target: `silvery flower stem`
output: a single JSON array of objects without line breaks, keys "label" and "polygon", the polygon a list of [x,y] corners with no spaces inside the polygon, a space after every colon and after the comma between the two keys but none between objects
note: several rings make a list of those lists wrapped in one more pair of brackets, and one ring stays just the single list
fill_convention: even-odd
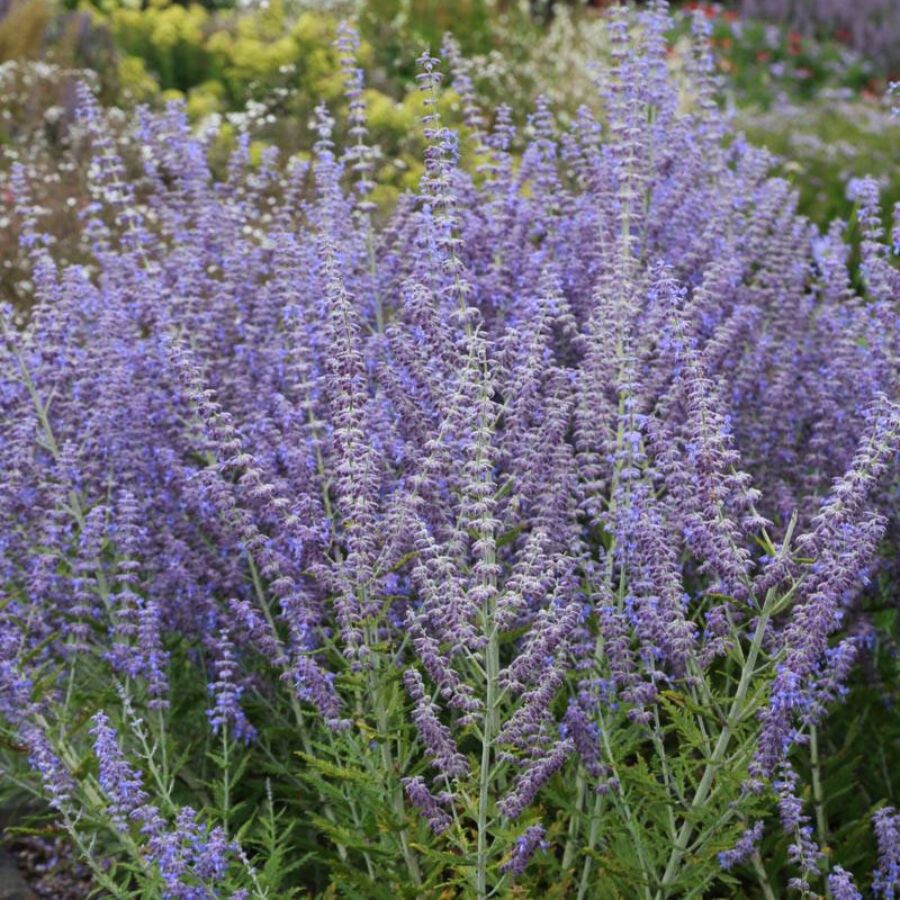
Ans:
[{"label": "silvery flower stem", "polygon": [[[492,746],[497,730],[496,703],[499,675],[499,649],[497,628],[491,627],[487,646],[485,652],[486,683],[485,706],[479,788],[477,829],[476,891],[479,898],[487,897],[487,875],[488,853],[487,839],[489,806],[491,782],[491,756]],[[488,619],[492,624],[494,617],[494,599],[488,602]]]},{"label": "silvery flower stem", "polygon": [[[819,843],[825,852],[823,858],[823,863],[826,876],[830,870],[829,861],[829,855],[827,851],[828,843],[828,828],[823,791],[818,740],[818,729],[816,725],[811,725],[809,734],[811,770],[812,774],[812,790],[815,808]],[[832,893],[826,881],[826,895],[830,900]]]}]

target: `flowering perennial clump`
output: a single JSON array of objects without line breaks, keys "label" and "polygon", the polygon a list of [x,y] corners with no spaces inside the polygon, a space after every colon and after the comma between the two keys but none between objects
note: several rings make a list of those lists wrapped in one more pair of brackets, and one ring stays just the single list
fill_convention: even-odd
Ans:
[{"label": "flowering perennial clump", "polygon": [[59,265],[23,168],[11,173],[20,242],[31,263],[36,301],[26,321],[4,306],[0,353],[0,720],[5,737],[0,763],[20,789],[45,798],[113,897],[287,897],[295,887],[358,896],[498,896],[523,877],[584,897],[718,895],[740,876],[776,896],[758,847],[782,838],[788,861],[783,889],[856,897],[856,881],[893,897],[897,880],[896,815],[874,810],[875,875],[829,865],[824,801],[803,793],[797,767],[818,777],[818,731],[875,637],[862,605],[868,586],[893,565],[878,549],[896,511],[900,408],[900,276],[885,242],[874,180],[854,184],[863,241],[857,263],[838,223],[823,234],[796,214],[792,187],[769,174],[772,160],[733,132],[720,110],[702,29],[679,82],[668,73],[665,3],[612,15],[612,65],[596,74],[603,118],[584,110],[564,129],[543,100],[520,131],[509,108],[481,111],[463,59],[447,44],[467,125],[456,132],[438,117],[442,64],[426,52],[419,61],[427,146],[420,188],[386,212],[372,204],[375,169],[352,28],[338,39],[351,123],[347,147],[334,144],[332,111],[319,106],[312,158],[250,157],[248,136],[240,133],[222,178],[208,164],[209,136],[192,134],[181,105],[139,113],[131,127],[136,158],[121,155],[89,90],[81,87],[71,149],[82,161],[91,203],[80,213],[87,258]]}]

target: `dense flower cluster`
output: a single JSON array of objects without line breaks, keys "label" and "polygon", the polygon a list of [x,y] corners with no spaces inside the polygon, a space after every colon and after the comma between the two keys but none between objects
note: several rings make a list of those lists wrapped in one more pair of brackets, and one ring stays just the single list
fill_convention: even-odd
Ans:
[{"label": "dense flower cluster", "polygon": [[900,890],[900,817],[892,807],[885,807],[877,812],[873,818],[880,853],[879,866],[873,878],[873,890],[879,897],[894,898]]},{"label": "dense flower cluster", "polygon": [[753,826],[747,829],[732,848],[719,854],[719,860],[723,869],[730,869],[743,862],[754,852],[763,832],[764,822],[756,822]]},{"label": "dense flower cluster", "polygon": [[[812,827],[798,806],[787,756],[839,695],[860,647],[858,603],[892,512],[900,425],[900,279],[882,235],[875,182],[854,185],[863,237],[857,283],[840,225],[823,234],[797,215],[790,184],[768,175],[771,159],[728,131],[702,35],[685,63],[693,94],[686,100],[668,74],[665,4],[655,3],[636,20],[620,11],[609,25],[613,65],[596,77],[605,117],[584,110],[564,129],[541,100],[520,134],[507,108],[481,114],[451,45],[468,127],[458,134],[438,118],[441,64],[427,53],[419,60],[428,145],[420,188],[387,215],[374,208],[363,89],[351,30],[339,37],[353,141],[335,147],[331,113],[321,105],[312,159],[251,158],[246,135],[239,135],[223,179],[212,176],[207,135],[192,134],[181,106],[140,114],[132,127],[142,172],[120,155],[88,90],[80,90],[78,132],[91,200],[80,218],[92,255],[84,264],[58,265],[22,171],[9,180],[38,301],[24,326],[4,307],[0,356],[0,710],[60,809],[75,810],[97,793],[121,840],[137,842],[172,896],[203,896],[233,868],[253,874],[226,831],[232,781],[225,777],[223,827],[202,826],[192,808],[174,803],[162,763],[154,789],[127,759],[105,712],[93,715],[97,787],[76,765],[66,715],[113,699],[90,695],[99,676],[146,711],[147,729],[185,712],[187,677],[209,684],[197,702],[227,764],[231,738],[266,748],[267,713],[286,692],[305,759],[341,753],[387,778],[391,826],[413,884],[426,864],[406,834],[406,802],[424,814],[431,833],[470,858],[471,891],[482,898],[524,869],[550,832],[518,823],[566,766],[579,785],[565,859],[583,856],[580,897],[589,889],[602,803],[623,817],[647,891],[676,892],[700,807],[717,802],[724,823],[736,814],[716,774],[727,758],[748,804],[774,775],[803,886],[822,873]],[[642,846],[627,768],[642,745],[660,750],[674,836],[659,860]],[[707,760],[669,771],[663,746],[689,697],[711,717],[690,733]],[[333,786],[314,813],[346,862],[348,841],[334,822],[346,798]],[[729,852],[710,845],[708,859],[736,866],[762,835],[759,823]],[[374,876],[378,858],[363,839],[350,845]],[[324,774],[351,780],[356,770],[334,766]],[[129,736],[144,761],[158,752]],[[893,877],[887,849],[879,883]]]}]

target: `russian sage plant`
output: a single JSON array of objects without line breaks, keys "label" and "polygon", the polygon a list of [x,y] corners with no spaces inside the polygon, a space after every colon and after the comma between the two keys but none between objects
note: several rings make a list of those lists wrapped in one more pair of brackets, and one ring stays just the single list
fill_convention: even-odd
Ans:
[{"label": "russian sage plant", "polygon": [[371,201],[378,174],[352,28],[340,34],[349,140],[336,147],[332,112],[319,106],[312,157],[251,159],[248,134],[239,134],[222,178],[208,166],[210,135],[193,135],[181,105],[137,114],[124,155],[88,89],[81,87],[70,144],[91,198],[79,218],[89,256],[61,265],[23,164],[9,173],[19,239],[30,262],[36,301],[26,320],[5,306],[1,362],[0,757],[8,785],[66,830],[105,893],[115,897],[468,896],[676,897],[831,892],[835,898],[896,891],[898,814],[874,797],[866,870],[836,864],[828,838],[841,813],[821,791],[820,728],[876,637],[864,602],[895,564],[878,546],[896,520],[900,379],[900,277],[883,234],[875,180],[855,182],[861,257],[852,259],[839,222],[823,233],[795,213],[796,194],[722,117],[702,26],[678,82],[668,72],[665,3],[639,13],[617,10],[609,22],[610,65],[596,76],[602,118],[585,109],[564,129],[541,99],[520,133],[509,108],[480,109],[468,63],[448,44],[452,82],[464,108],[465,128],[450,130],[437,115],[442,65],[427,52],[419,60],[427,146],[420,188],[386,212]]}]

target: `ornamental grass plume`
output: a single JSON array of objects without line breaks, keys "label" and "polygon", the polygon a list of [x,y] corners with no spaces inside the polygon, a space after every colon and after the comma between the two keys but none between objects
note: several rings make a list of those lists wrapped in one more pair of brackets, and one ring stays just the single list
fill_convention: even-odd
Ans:
[{"label": "ornamental grass plume", "polygon": [[[543,99],[520,130],[509,109],[482,110],[459,51],[446,44],[468,125],[457,132],[439,118],[442,64],[427,51],[419,59],[426,147],[421,185],[388,210],[373,207],[377,155],[368,143],[364,81],[352,28],[338,38],[351,136],[345,148],[334,144],[334,111],[319,106],[311,159],[251,155],[249,133],[238,132],[226,170],[212,173],[208,135],[193,134],[179,103],[131,120],[133,158],[109,138],[107,116],[83,87],[71,142],[92,199],[79,220],[91,253],[77,264],[56,259],[25,166],[12,172],[20,240],[33,271],[36,303],[24,323],[4,305],[0,354],[0,680],[1,764],[15,786],[50,805],[111,896],[289,896],[297,890],[377,897],[502,896],[514,879],[537,892],[557,883],[574,898],[763,891],[855,891],[853,879],[823,849],[838,818],[816,787],[810,809],[798,784],[809,772],[819,786],[819,735],[878,631],[865,606],[891,560],[878,549],[885,529],[896,526],[900,328],[896,271],[867,182],[856,186],[865,236],[857,279],[839,226],[822,233],[796,213],[796,193],[721,114],[702,28],[688,59],[690,97],[667,71],[666,3],[610,13],[611,63],[596,76],[603,117],[584,109],[564,128]],[[886,891],[891,876],[885,812],[855,863],[857,882]],[[761,841],[782,841],[779,872],[758,867]]]}]

